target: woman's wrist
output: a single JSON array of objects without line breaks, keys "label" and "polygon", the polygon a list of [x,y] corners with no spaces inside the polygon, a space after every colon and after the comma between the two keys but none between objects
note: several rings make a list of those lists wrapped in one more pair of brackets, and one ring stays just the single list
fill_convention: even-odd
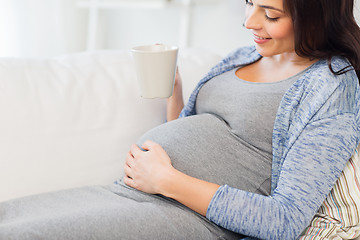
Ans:
[{"label": "woman's wrist", "polygon": [[173,95],[167,99],[167,120],[170,121],[178,118],[179,115],[181,111],[184,106],[183,96],[182,93],[182,89],[178,90],[179,89],[174,89]]},{"label": "woman's wrist", "polygon": [[159,189],[159,193],[165,196],[173,199],[183,204],[193,210],[206,217],[207,208],[212,198],[220,186],[216,184],[204,181],[187,175],[173,168],[172,170],[168,172],[163,181],[161,181],[161,185]]},{"label": "woman's wrist", "polygon": [[163,178],[160,182],[158,189],[159,194],[160,194],[167,197],[172,198],[174,197],[173,193],[174,191],[173,186],[174,188],[174,183],[179,179],[179,175],[180,171],[172,167],[170,170],[168,170],[166,174],[164,174]]}]

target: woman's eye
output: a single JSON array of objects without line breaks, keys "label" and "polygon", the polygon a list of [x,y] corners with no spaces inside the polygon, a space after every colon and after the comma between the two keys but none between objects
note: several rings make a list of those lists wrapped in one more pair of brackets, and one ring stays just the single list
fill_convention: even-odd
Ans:
[{"label": "woman's eye", "polygon": [[270,21],[271,22],[275,22],[280,18],[278,17],[274,18],[268,17],[270,16],[265,15],[266,20]]}]

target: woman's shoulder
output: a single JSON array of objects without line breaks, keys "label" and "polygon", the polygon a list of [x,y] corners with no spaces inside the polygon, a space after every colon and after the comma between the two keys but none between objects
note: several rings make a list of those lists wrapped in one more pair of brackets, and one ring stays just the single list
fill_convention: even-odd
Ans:
[{"label": "woman's shoulder", "polygon": [[[352,112],[359,117],[360,105],[360,97],[359,80],[349,61],[345,58],[336,56],[329,61],[325,59],[320,60],[316,62],[310,71],[305,74],[303,81],[299,82],[297,88],[299,94],[304,98],[302,102],[306,106],[310,106],[313,110],[315,105],[318,103],[322,110],[317,109],[317,116],[330,115],[334,113],[347,112]],[[339,74],[335,74],[334,72],[339,72]]]},{"label": "woman's shoulder", "polygon": [[345,57],[339,56],[334,56],[329,60],[325,59],[321,59],[313,65],[305,75],[307,79],[310,86],[314,84],[319,85],[325,85],[329,86],[334,85],[345,84],[358,85],[358,79],[356,73],[353,68],[351,64]]}]

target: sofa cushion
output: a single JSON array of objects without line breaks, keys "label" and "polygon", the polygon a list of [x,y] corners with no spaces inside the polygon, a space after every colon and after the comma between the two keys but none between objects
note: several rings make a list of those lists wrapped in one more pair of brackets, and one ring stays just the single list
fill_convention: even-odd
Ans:
[{"label": "sofa cushion", "polygon": [[360,149],[360,144],[356,151],[346,165],[344,170],[335,185],[315,216],[309,226],[304,232],[300,239],[300,240],[321,239],[331,239],[335,240],[348,239],[353,239],[356,237],[360,236],[360,157],[359,153]]}]

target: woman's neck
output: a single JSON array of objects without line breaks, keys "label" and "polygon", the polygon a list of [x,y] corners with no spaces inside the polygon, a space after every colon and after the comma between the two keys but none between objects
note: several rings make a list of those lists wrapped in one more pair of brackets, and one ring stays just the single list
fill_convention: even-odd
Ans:
[{"label": "woman's neck", "polygon": [[312,60],[308,58],[302,57],[298,55],[294,52],[290,52],[288,53],[284,53],[267,57],[263,57],[263,61],[270,65],[280,67],[280,68],[285,66],[288,67],[301,67],[299,68],[305,67],[305,68],[311,65],[317,61],[319,59],[314,59]]}]

